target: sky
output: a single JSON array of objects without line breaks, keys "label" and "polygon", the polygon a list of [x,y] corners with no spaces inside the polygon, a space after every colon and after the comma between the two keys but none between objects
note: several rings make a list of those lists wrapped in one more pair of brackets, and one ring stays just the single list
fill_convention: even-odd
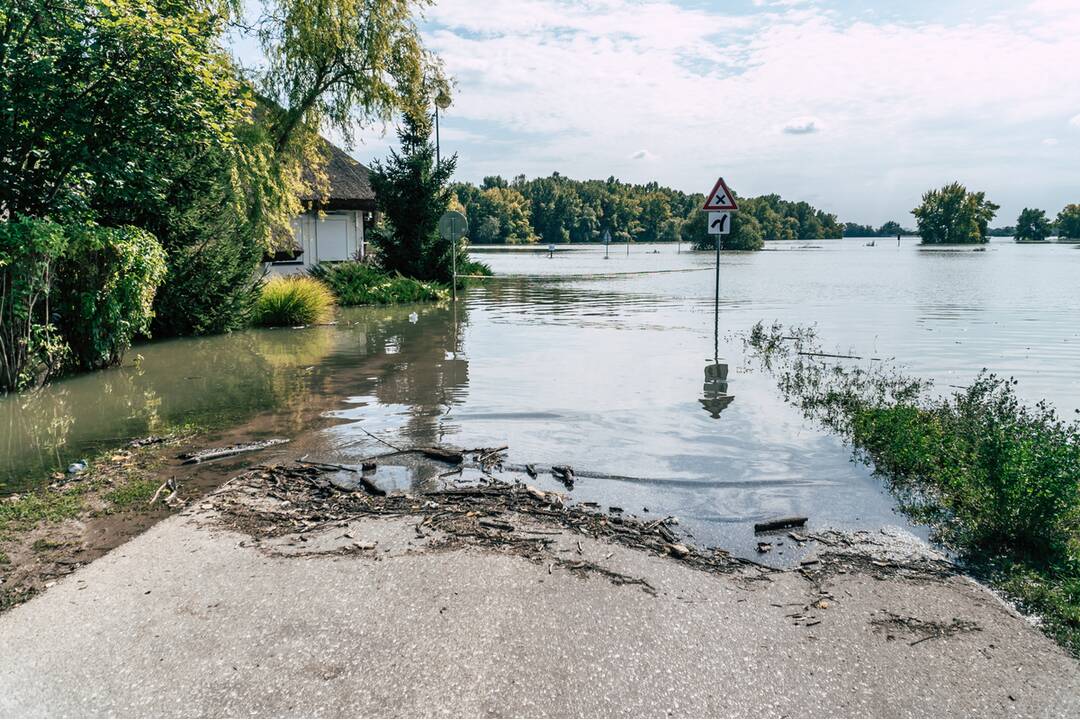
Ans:
[{"label": "sky", "polygon": [[[426,10],[420,24],[425,40],[456,81],[453,105],[441,115],[441,151],[459,154],[458,179],[479,182],[485,175],[548,175],[555,171],[577,179],[615,177],[632,182],[654,181],[689,192],[707,192],[720,174],[739,195],[779,194],[838,214],[842,220],[876,225],[893,218],[911,226],[910,212],[924,191],[958,179],[1002,206],[993,225],[1013,224],[1022,207],[1040,207],[1054,215],[1067,202],[1080,202],[1080,0],[904,0],[711,0],[441,0]],[[371,127],[351,151],[362,162],[385,155],[394,133]]]}]

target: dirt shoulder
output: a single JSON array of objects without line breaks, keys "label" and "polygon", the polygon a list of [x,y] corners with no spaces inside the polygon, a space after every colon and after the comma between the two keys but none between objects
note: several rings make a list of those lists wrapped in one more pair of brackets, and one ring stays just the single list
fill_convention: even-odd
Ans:
[{"label": "dirt shoulder", "polygon": [[[0,497],[0,611],[7,610],[45,590],[62,578],[131,539],[228,480],[252,461],[252,454],[242,454],[211,463],[184,464],[180,456],[214,446],[221,447],[256,440],[260,434],[249,427],[220,433],[175,432],[134,440],[90,458],[80,473],[56,473],[41,490]],[[256,454],[265,457],[283,454],[285,448],[275,446]]]},{"label": "dirt shoulder", "polygon": [[63,578],[56,587],[0,617],[1,715],[417,715],[632,716],[636,715],[1073,716],[1080,712],[1080,668],[1064,652],[988,592],[934,556],[894,538],[827,534],[806,541],[811,552],[797,569],[776,572],[713,550],[675,547],[658,523],[586,507],[566,507],[559,495],[520,483],[468,482],[441,492],[376,495],[356,488],[357,472],[290,464],[257,466],[95,562]]}]

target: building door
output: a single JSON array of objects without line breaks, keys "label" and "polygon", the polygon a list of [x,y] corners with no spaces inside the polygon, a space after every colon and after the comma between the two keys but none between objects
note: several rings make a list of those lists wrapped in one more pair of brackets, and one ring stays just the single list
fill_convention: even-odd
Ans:
[{"label": "building door", "polygon": [[350,260],[348,250],[348,215],[327,215],[318,221],[316,238],[317,252],[318,262]]}]

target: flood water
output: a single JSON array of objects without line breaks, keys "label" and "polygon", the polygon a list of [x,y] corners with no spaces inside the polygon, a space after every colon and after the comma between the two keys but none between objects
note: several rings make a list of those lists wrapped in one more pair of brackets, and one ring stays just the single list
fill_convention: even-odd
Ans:
[{"label": "flood water", "polygon": [[501,277],[469,290],[459,305],[342,310],[338,327],[253,331],[219,337],[146,343],[132,350],[124,367],[65,380],[40,391],[0,398],[0,492],[13,492],[40,482],[45,473],[99,449],[185,422],[221,427],[250,422],[254,435],[293,435],[317,427],[316,447],[322,460],[349,462],[383,449],[364,430],[397,444],[448,443],[469,447],[508,445],[511,463],[570,464],[583,473],[573,497],[622,507],[628,512],[676,516],[698,541],[748,551],[752,542],[746,524],[770,515],[805,514],[815,526],[870,527],[904,524],[887,492],[838,440],[805,420],[779,396],[773,379],[748,364],[735,337],[760,320],[815,326],[825,348],[891,358],[912,373],[933,379],[942,393],[969,382],[982,367],[1017,378],[1024,398],[1050,400],[1069,416],[1080,403],[1080,248],[1067,244],[1033,245],[993,242],[984,251],[919,249],[914,239],[880,240],[871,248],[861,240],[770,243],[765,252],[725,254],[721,261],[720,368],[713,366],[713,254],[677,252],[670,246],[615,246],[561,251],[476,253]]}]

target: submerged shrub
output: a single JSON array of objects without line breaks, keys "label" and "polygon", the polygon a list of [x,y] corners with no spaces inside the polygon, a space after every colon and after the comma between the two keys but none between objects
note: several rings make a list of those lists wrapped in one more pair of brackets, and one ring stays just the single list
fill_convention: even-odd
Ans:
[{"label": "submerged shrub", "polygon": [[423,282],[396,274],[389,274],[373,266],[356,261],[317,265],[308,271],[312,277],[325,283],[333,292],[341,306],[399,304],[436,301],[447,298],[447,289],[435,283]]},{"label": "submerged shrub", "polygon": [[55,265],[67,243],[63,227],[56,223],[28,218],[18,218],[0,224],[0,390],[13,390],[43,382],[60,371],[66,358],[66,348],[51,321],[50,292]]},{"label": "submerged shrub", "polygon": [[136,334],[148,334],[153,316],[152,307],[156,293],[166,271],[164,253],[160,244],[149,232],[133,227],[107,228],[88,225],[68,228],[69,241],[56,277],[56,301],[57,321],[62,335],[70,347],[75,368],[82,370],[100,369],[119,363]]},{"label": "submerged shrub", "polygon": [[298,276],[274,277],[262,286],[254,311],[254,320],[256,324],[266,326],[287,326],[323,323],[329,318],[335,299],[333,294],[326,284],[312,277]]},{"label": "submerged shrub", "polygon": [[458,282],[459,287],[466,286],[471,278],[463,278],[459,276],[477,276],[490,277],[494,274],[490,266],[483,262],[466,257],[463,262],[459,262],[457,270],[459,277]]},{"label": "submerged shrub", "polygon": [[89,224],[64,225],[41,219],[19,218],[0,224],[0,389],[12,390],[34,386],[71,369],[95,369],[119,363],[135,335],[147,332],[152,315],[151,305],[165,272],[163,251],[153,235],[133,227],[107,228]]},{"label": "submerged shrub", "polygon": [[905,376],[887,365],[823,362],[812,331],[756,325],[747,343],[776,375],[782,392],[808,415],[845,437],[900,499],[902,509],[917,520],[929,523],[939,538],[1026,607],[1043,615],[1047,630],[1080,655],[1080,422],[1066,422],[1045,401],[1029,407],[1017,400],[1014,381],[983,372],[967,387],[944,398],[931,394],[931,383]]}]

